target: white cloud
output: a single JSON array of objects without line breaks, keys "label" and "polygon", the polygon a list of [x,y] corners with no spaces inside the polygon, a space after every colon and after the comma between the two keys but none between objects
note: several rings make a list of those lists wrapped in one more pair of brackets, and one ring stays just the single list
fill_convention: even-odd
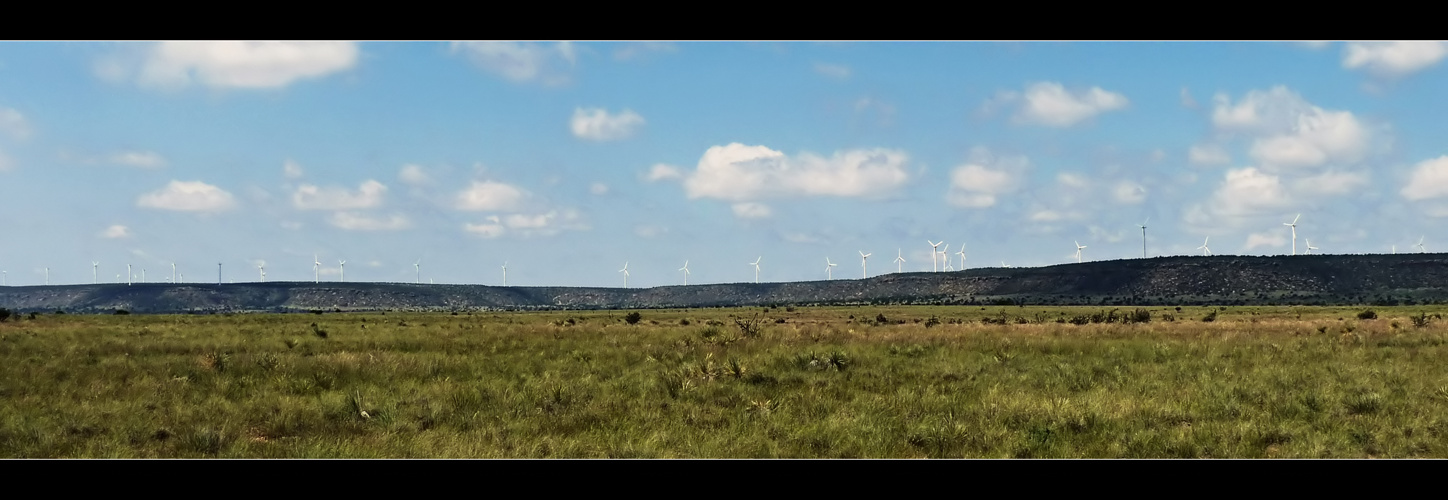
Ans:
[{"label": "white cloud", "polygon": [[401,181],[407,184],[415,186],[429,184],[431,179],[420,165],[412,164],[408,164],[401,168],[398,176]]},{"label": "white cloud", "polygon": [[1129,100],[1121,94],[1110,92],[1097,87],[1084,90],[1067,91],[1062,84],[1054,82],[1039,82],[1027,86],[1024,92],[1010,91],[1001,93],[993,100],[986,103],[986,109],[1007,105],[1020,105],[1013,118],[1017,123],[1032,124],[1055,127],[1067,127],[1105,112],[1124,108],[1129,104]]},{"label": "white cloud", "polygon": [[1364,173],[1329,171],[1317,175],[1301,178],[1294,181],[1292,185],[1294,191],[1310,195],[1327,195],[1346,194],[1352,192],[1356,188],[1366,185],[1369,181],[1368,176]]},{"label": "white cloud", "polygon": [[733,212],[737,217],[744,218],[768,218],[772,213],[771,208],[764,204],[753,202],[743,202],[733,204],[731,208]]},{"label": "white cloud", "polygon": [[743,201],[774,197],[825,196],[850,197],[869,197],[885,195],[904,184],[908,177],[905,168],[908,157],[903,151],[882,149],[840,151],[827,158],[805,152],[793,157],[763,146],[747,146],[736,142],[725,146],[713,146],[705,152],[694,172],[685,179],[684,187],[689,198],[712,198],[730,201]]},{"label": "white cloud", "polygon": [[1112,190],[1112,196],[1115,201],[1119,203],[1130,204],[1136,204],[1144,201],[1147,193],[1145,187],[1137,183],[1127,180],[1123,180],[1116,183]]},{"label": "white cloud", "polygon": [[1404,198],[1414,201],[1448,196],[1448,154],[1437,158],[1422,161],[1415,165],[1408,182],[1400,192]]},{"label": "white cloud", "polygon": [[104,230],[100,232],[98,236],[102,238],[107,238],[111,239],[124,238],[131,236],[131,234],[126,226],[117,224],[108,227]]},{"label": "white cloud", "polygon": [[1326,48],[1330,46],[1332,42],[1328,41],[1299,41],[1293,43],[1300,47],[1312,50],[1318,50]]},{"label": "white cloud", "polygon": [[136,202],[139,207],[178,211],[208,212],[221,211],[233,208],[236,204],[232,194],[215,186],[198,181],[179,181],[173,180],[166,187],[140,196]]},{"label": "white cloud", "polygon": [[[983,148],[976,148],[972,153],[972,160],[966,164],[955,168],[951,174],[951,183],[947,196],[947,202],[955,206],[966,208],[983,208],[995,205],[998,201],[998,196],[1015,190],[1019,182],[1019,176],[1030,164],[1024,156],[1016,157],[996,158]],[[1063,176],[1058,176],[1058,181],[1069,183],[1083,181],[1080,177],[1068,173]]]},{"label": "white cloud", "polygon": [[302,79],[319,77],[345,70],[354,66],[359,58],[359,49],[353,42],[248,42],[226,41],[219,42],[173,41],[151,45],[139,62],[126,62],[116,59],[103,62],[99,70],[104,78],[127,79],[133,74],[136,82],[144,87],[181,88],[194,83],[215,88],[280,88]]},{"label": "white cloud", "polygon": [[1205,145],[1194,145],[1189,148],[1188,157],[1190,163],[1200,165],[1210,165],[1229,164],[1232,160],[1230,153],[1224,148],[1218,145],[1210,144]]},{"label": "white cloud", "polygon": [[320,188],[314,185],[304,184],[298,187],[292,197],[293,205],[299,210],[346,210],[372,208],[380,205],[388,188],[376,180],[367,180],[361,184],[356,192],[344,188],[336,187]]},{"label": "white cloud", "polygon": [[660,163],[652,166],[649,172],[646,176],[646,180],[651,182],[670,179],[679,179],[683,178],[683,174],[679,168],[669,165]]},{"label": "white cloud", "polygon": [[1435,64],[1448,55],[1448,43],[1437,41],[1399,41],[1395,42],[1355,42],[1347,44],[1344,49],[1342,63],[1344,68],[1364,70],[1377,77],[1400,77],[1419,71]]},{"label": "white cloud", "polygon": [[599,108],[576,108],[570,122],[570,127],[574,136],[587,140],[600,141],[609,141],[625,139],[632,136],[645,122],[644,118],[631,110],[626,109],[617,114],[609,114],[606,110]]},{"label": "white cloud", "polygon": [[1189,109],[1195,109],[1199,106],[1197,102],[1189,92],[1188,88],[1184,87],[1180,91],[1180,101],[1182,106]]},{"label": "white cloud", "polygon": [[1274,247],[1282,247],[1288,245],[1288,237],[1279,230],[1261,233],[1253,233],[1249,235],[1246,241],[1246,246],[1248,250],[1263,246]]},{"label": "white cloud", "polygon": [[1037,211],[1030,215],[1029,220],[1039,222],[1051,222],[1063,220],[1064,216],[1061,213],[1053,210],[1046,209],[1044,210]]},{"label": "white cloud", "polygon": [[1069,172],[1062,172],[1057,174],[1057,181],[1065,186],[1075,188],[1083,188],[1089,185],[1089,181],[1082,175]]},{"label": "white cloud", "polygon": [[595,182],[590,185],[589,190],[591,194],[598,195],[603,195],[609,193],[609,187],[605,184],[601,182]]},{"label": "white cloud", "polygon": [[165,159],[156,152],[126,151],[112,154],[109,159],[113,163],[147,169],[155,169],[164,167],[167,163]]},{"label": "white cloud", "polygon": [[347,230],[380,231],[404,229],[411,225],[404,215],[396,214],[386,218],[374,218],[360,213],[343,211],[334,213],[328,217],[327,222],[336,227]]},{"label": "white cloud", "polygon": [[568,81],[567,70],[561,67],[564,61],[570,69],[576,62],[576,56],[572,45],[566,41],[550,46],[534,43],[525,43],[482,41],[480,42],[454,42],[451,48],[454,53],[461,51],[476,65],[485,70],[515,82],[526,82],[541,80],[546,84],[560,84]]},{"label": "white cloud", "polygon": [[1198,205],[1188,209],[1186,216],[1187,222],[1200,226],[1233,226],[1239,223],[1241,218],[1261,216],[1277,213],[1289,205],[1291,199],[1279,176],[1265,173],[1255,167],[1227,170],[1223,182],[1204,205]]},{"label": "white cloud", "polygon": [[1095,225],[1087,227],[1092,240],[1099,241],[1104,241],[1110,243],[1116,243],[1125,239],[1126,230],[1118,230],[1114,232],[1108,231],[1105,228]]},{"label": "white cloud", "polygon": [[668,228],[654,225],[641,225],[634,228],[634,232],[637,236],[645,238],[652,238],[664,235],[668,232]]},{"label": "white cloud", "polygon": [[302,168],[299,164],[292,160],[289,159],[284,162],[283,169],[283,174],[286,179],[296,179],[302,177],[304,173]]},{"label": "white cloud", "polygon": [[678,47],[671,43],[657,42],[640,42],[636,43],[629,43],[617,48],[613,52],[614,60],[625,61],[640,59],[649,54],[658,53],[673,53],[678,51]]},{"label": "white cloud", "polygon": [[587,229],[579,221],[580,215],[576,210],[553,210],[546,213],[497,215],[487,217],[487,223],[481,224],[465,224],[463,230],[489,238],[494,238],[510,232],[515,232],[522,236],[532,236],[539,235],[544,236],[556,234],[566,229]]},{"label": "white cloud", "polygon": [[818,243],[822,241],[820,238],[803,232],[787,232],[787,231],[780,234],[781,238],[788,242],[806,244]]},{"label": "white cloud", "polygon": [[1321,166],[1327,164],[1339,164],[1356,162],[1366,154],[1370,135],[1368,130],[1351,112],[1326,110],[1308,103],[1297,94],[1283,86],[1277,86],[1268,91],[1251,91],[1235,105],[1224,94],[1216,96],[1212,123],[1221,130],[1243,132],[1256,136],[1249,154],[1267,169]]},{"label": "white cloud", "polygon": [[517,209],[526,196],[525,192],[518,188],[508,184],[492,181],[474,181],[470,187],[458,194],[455,205],[457,209],[468,211],[509,211]]},{"label": "white cloud", "polygon": [[0,132],[18,140],[28,138],[31,131],[30,125],[24,116],[16,110],[8,108],[0,108]]},{"label": "white cloud", "polygon": [[840,80],[847,79],[852,75],[852,71],[849,66],[841,64],[833,64],[817,62],[813,67],[815,72],[824,76]]},{"label": "white cloud", "polygon": [[474,224],[468,223],[464,224],[464,231],[482,236],[486,238],[495,238],[501,236],[506,230],[497,216],[489,216],[488,223],[482,224]]}]

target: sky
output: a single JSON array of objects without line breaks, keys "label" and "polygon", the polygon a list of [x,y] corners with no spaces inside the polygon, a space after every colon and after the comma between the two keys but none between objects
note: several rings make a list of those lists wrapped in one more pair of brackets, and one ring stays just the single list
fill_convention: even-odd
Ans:
[{"label": "sky", "polygon": [[9,42],[0,44],[0,274],[9,286],[127,281],[170,281],[209,283],[322,280],[502,285],[523,286],[618,286],[642,287],[755,281],[776,283],[943,269],[930,244],[941,243],[952,268],[1053,266],[1082,261],[1138,258],[1157,256],[1215,254],[1255,255],[1328,254],[1435,252],[1448,248],[1448,43],[1436,42],[225,42]]}]

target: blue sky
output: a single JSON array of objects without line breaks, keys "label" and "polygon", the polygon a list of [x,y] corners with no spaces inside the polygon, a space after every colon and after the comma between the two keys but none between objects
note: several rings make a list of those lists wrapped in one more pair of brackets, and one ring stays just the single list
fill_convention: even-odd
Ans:
[{"label": "blue sky", "polygon": [[0,268],[8,285],[62,283],[88,282],[125,280],[126,265],[150,282],[170,279],[172,262],[188,282],[216,282],[219,261],[226,281],[272,281],[339,280],[373,281],[457,283],[501,285],[506,261],[509,285],[622,286],[625,261],[631,288],[679,284],[688,260],[690,284],[752,281],[757,257],[762,281],[824,280],[829,257],[835,279],[860,278],[862,250],[870,277],[898,269],[932,271],[931,241],[945,241],[953,267],[978,267],[1051,265],[1076,261],[1076,241],[1084,261],[1140,258],[1144,220],[1150,256],[1200,254],[1204,240],[1215,254],[1276,255],[1294,252],[1290,221],[1298,215],[1296,252],[1385,253],[1448,249],[1448,101],[1444,43],[968,42],[743,43],[737,42],[81,43],[0,43]]}]

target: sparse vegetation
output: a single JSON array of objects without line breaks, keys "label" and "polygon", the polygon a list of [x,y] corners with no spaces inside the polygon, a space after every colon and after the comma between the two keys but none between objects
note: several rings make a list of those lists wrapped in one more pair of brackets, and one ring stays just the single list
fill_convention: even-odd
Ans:
[{"label": "sparse vegetation", "polygon": [[[1433,306],[1373,307],[1384,320],[1408,318],[1416,328],[1352,319],[1363,307],[1315,308],[1013,307],[882,306],[800,308],[783,325],[761,308],[649,312],[650,320],[624,325],[617,312],[413,313],[345,313],[312,315],[45,315],[34,320],[0,323],[0,457],[1254,457],[1448,457],[1442,418],[1448,406],[1448,333]],[[1211,316],[1208,323],[1168,319]]]}]

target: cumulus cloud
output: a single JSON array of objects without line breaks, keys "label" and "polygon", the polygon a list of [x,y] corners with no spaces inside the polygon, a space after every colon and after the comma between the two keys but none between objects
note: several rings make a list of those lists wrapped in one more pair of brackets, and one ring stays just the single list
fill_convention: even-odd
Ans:
[{"label": "cumulus cloud", "polygon": [[1190,163],[1198,165],[1210,165],[1229,164],[1232,160],[1230,153],[1224,148],[1218,145],[1208,144],[1204,145],[1194,145],[1189,148],[1188,157]]},{"label": "cumulus cloud", "polygon": [[327,222],[336,227],[347,230],[376,231],[397,230],[409,227],[410,223],[405,216],[398,214],[385,218],[374,218],[361,213],[343,211],[334,213],[328,217]]},{"label": "cumulus cloud", "polygon": [[683,179],[683,174],[679,168],[669,165],[660,163],[652,166],[645,178],[651,182],[662,180],[677,179]]},{"label": "cumulus cloud", "polygon": [[814,71],[819,74],[830,78],[843,80],[848,78],[852,75],[852,71],[849,66],[841,64],[833,64],[818,62],[814,64]]},{"label": "cumulus cloud", "polygon": [[1293,191],[1310,195],[1334,195],[1351,193],[1357,188],[1368,184],[1369,178],[1365,173],[1351,172],[1328,171],[1319,174],[1298,179],[1292,182]]},{"label": "cumulus cloud", "polygon": [[126,226],[117,224],[108,227],[99,233],[99,237],[103,238],[114,239],[125,238],[131,236],[131,234]]},{"label": "cumulus cloud", "polygon": [[632,136],[645,122],[644,118],[631,110],[626,109],[617,114],[609,114],[606,110],[599,108],[576,108],[570,123],[570,128],[574,136],[587,140],[598,141],[609,141],[625,139]]},{"label": "cumulus cloud", "polygon": [[284,87],[301,79],[316,78],[348,69],[356,65],[360,51],[354,42],[277,42],[223,41],[219,42],[174,41],[152,44],[137,61],[114,56],[104,61],[96,68],[104,77],[112,79],[132,79],[143,87],[180,88],[195,84],[216,88],[234,88],[255,89]]},{"label": "cumulus cloud", "polygon": [[355,192],[345,188],[335,187],[329,187],[323,188],[307,184],[300,185],[293,194],[292,200],[295,207],[301,210],[346,210],[372,208],[380,205],[387,190],[386,186],[375,180],[367,180],[361,184]]},{"label": "cumulus cloud", "polygon": [[218,187],[198,181],[179,181],[173,180],[166,187],[140,196],[137,201],[138,207],[178,211],[205,212],[216,212],[233,208],[236,204],[232,194]]},{"label": "cumulus cloud", "polygon": [[[568,71],[576,62],[576,55],[573,47],[568,41],[550,45],[531,43],[481,41],[479,42],[454,42],[451,47],[454,53],[461,53],[477,66],[489,72],[518,83],[540,81],[546,84],[561,84],[568,80]],[[566,62],[567,68],[563,67]]]},{"label": "cumulus cloud", "polygon": [[1308,103],[1299,95],[1283,86],[1278,86],[1266,91],[1253,90],[1235,104],[1225,94],[1216,95],[1212,119],[1218,129],[1230,132],[1243,132],[1255,137],[1249,154],[1270,171],[1281,168],[1314,167],[1329,164],[1342,164],[1356,162],[1366,154],[1370,135],[1368,130],[1351,112],[1326,110]]},{"label": "cumulus cloud", "polygon": [[580,214],[575,210],[553,210],[545,213],[496,215],[487,217],[484,224],[464,224],[464,231],[490,238],[494,238],[510,233],[516,233],[521,236],[544,236],[553,235],[568,229],[578,230],[587,228],[580,223]]},{"label": "cumulus cloud", "polygon": [[403,183],[415,186],[427,184],[431,182],[431,178],[420,165],[413,164],[409,164],[402,167],[399,172],[398,177]]},{"label": "cumulus cloud", "polygon": [[1345,69],[1363,70],[1376,77],[1400,77],[1422,70],[1435,64],[1448,55],[1448,43],[1437,41],[1399,41],[1395,42],[1355,42],[1347,44],[1344,48],[1342,64]]},{"label": "cumulus cloud", "polygon": [[766,147],[732,144],[708,148],[694,171],[683,182],[688,198],[712,198],[729,201],[748,201],[771,198],[816,196],[857,197],[875,197],[887,194],[904,184],[908,177],[905,167],[909,157],[902,151],[885,149],[851,150],[837,152],[829,158],[809,153],[802,153],[792,157]]},{"label": "cumulus cloud", "polygon": [[526,196],[524,191],[511,185],[494,181],[474,181],[469,188],[459,193],[456,198],[456,209],[470,211],[512,211],[518,208]]},{"label": "cumulus cloud", "polygon": [[18,110],[7,108],[0,108],[0,132],[14,139],[27,139],[31,131],[29,123],[24,116]]},{"label": "cumulus cloud", "polygon": [[[947,196],[947,202],[955,206],[965,208],[986,208],[996,204],[1000,195],[1013,191],[1017,188],[1020,176],[1030,164],[1025,157],[1014,157],[996,158],[984,148],[977,148],[973,151],[971,161],[954,169],[951,174],[951,182]],[[1080,178],[1068,173],[1064,177],[1058,176],[1058,180],[1066,183],[1079,181]]]},{"label": "cumulus cloud", "polygon": [[1067,90],[1062,84],[1054,82],[1039,82],[1027,86],[1023,92],[1009,91],[998,94],[996,98],[986,103],[987,110],[1003,106],[1018,107],[1012,119],[1017,123],[1059,127],[1068,127],[1105,112],[1121,109],[1129,105],[1129,100],[1121,94],[1110,92],[1098,87],[1082,90]]},{"label": "cumulus cloud", "polygon": [[112,163],[146,169],[158,169],[166,166],[167,162],[162,156],[154,152],[144,151],[127,151],[112,154],[109,159]]},{"label": "cumulus cloud", "polygon": [[481,224],[464,223],[464,231],[478,235],[487,238],[495,238],[501,236],[506,230],[497,216],[491,216],[487,218],[488,222]]},{"label": "cumulus cloud", "polygon": [[304,173],[302,168],[299,164],[292,160],[289,159],[284,162],[283,169],[283,174],[286,179],[296,179],[302,177]]},{"label": "cumulus cloud", "polygon": [[1123,180],[1116,183],[1111,190],[1113,200],[1118,203],[1129,204],[1137,204],[1144,201],[1147,193],[1145,187],[1134,181]]},{"label": "cumulus cloud", "polygon": [[591,184],[589,190],[591,194],[598,195],[603,195],[609,193],[609,187],[605,184],[601,182],[596,182]]},{"label": "cumulus cloud", "polygon": [[1448,154],[1437,158],[1422,161],[1415,165],[1411,174],[1407,185],[1403,187],[1400,193],[1403,197],[1411,201],[1415,201],[1448,196]]},{"label": "cumulus cloud", "polygon": [[645,238],[652,238],[664,235],[668,232],[668,228],[654,225],[639,225],[634,228],[634,232],[637,236]]},{"label": "cumulus cloud", "polygon": [[735,216],[742,218],[767,218],[772,214],[772,210],[765,204],[754,202],[743,202],[730,205]]}]

